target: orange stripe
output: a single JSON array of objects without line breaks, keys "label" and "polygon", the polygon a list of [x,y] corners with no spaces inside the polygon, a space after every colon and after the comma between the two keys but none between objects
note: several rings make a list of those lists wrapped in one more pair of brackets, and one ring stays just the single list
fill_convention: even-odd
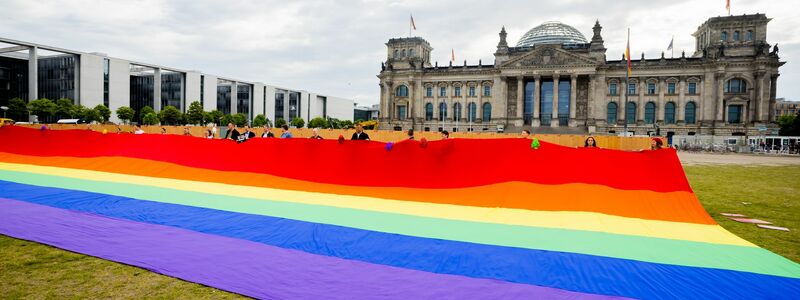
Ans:
[{"label": "orange stripe", "polygon": [[398,200],[485,207],[498,207],[548,211],[582,211],[645,219],[706,224],[716,224],[704,210],[693,193],[684,191],[662,193],[644,190],[619,190],[604,186],[579,183],[559,185],[546,185],[521,182],[509,182],[475,187],[447,189],[428,189],[389,187],[367,187],[317,183],[255,173],[222,171],[188,167],[164,162],[124,157],[102,157],[88,158],[27,156],[0,152],[0,161],[14,163],[61,167],[134,175],[220,183],[323,193],[364,196]]}]

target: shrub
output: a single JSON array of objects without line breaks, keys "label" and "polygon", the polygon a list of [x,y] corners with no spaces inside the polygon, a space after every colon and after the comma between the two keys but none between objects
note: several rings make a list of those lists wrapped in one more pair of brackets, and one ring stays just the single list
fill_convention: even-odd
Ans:
[{"label": "shrub", "polygon": [[327,120],[321,117],[315,117],[308,122],[308,127],[311,128],[322,128],[324,129],[329,128]]},{"label": "shrub", "polygon": [[129,123],[135,116],[135,111],[131,108],[126,106],[122,106],[117,109],[116,112],[117,117],[122,121],[126,123]]},{"label": "shrub", "polygon": [[157,116],[154,112],[150,112],[150,113],[145,114],[143,118],[142,119],[142,123],[144,123],[146,125],[155,125],[159,123],[159,120]]},{"label": "shrub", "polygon": [[291,125],[297,128],[302,128],[305,126],[305,122],[303,118],[297,117],[292,120]]}]

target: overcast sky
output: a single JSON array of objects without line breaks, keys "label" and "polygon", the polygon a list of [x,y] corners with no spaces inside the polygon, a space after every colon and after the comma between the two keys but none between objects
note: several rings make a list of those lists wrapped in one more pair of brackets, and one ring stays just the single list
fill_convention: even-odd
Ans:
[{"label": "overcast sky", "polygon": [[[81,51],[106,53],[110,56],[287,87],[354,99],[360,104],[375,104],[379,102],[378,72],[386,54],[385,44],[389,38],[409,36],[409,15],[413,14],[417,27],[413,34],[424,38],[433,46],[432,59],[446,65],[452,48],[458,61],[492,63],[501,26],[506,25],[509,44],[513,46],[526,31],[546,21],[556,20],[574,26],[590,40],[595,19],[601,22],[608,59],[619,59],[625,47],[625,30],[630,26],[632,55],[636,59],[644,52],[648,58],[659,57],[674,34],[676,57],[685,49],[688,56],[695,51],[691,35],[706,18],[726,14],[724,1],[623,1],[560,0],[543,2],[526,0],[520,1],[413,0],[407,1],[325,1],[307,0],[285,1],[179,1],[86,1],[0,0],[0,36]],[[800,19],[797,12],[797,2],[790,0],[732,1],[732,14],[766,13],[771,20],[768,29],[768,43],[779,43],[781,60],[788,63],[781,68],[777,96],[800,101]]]}]

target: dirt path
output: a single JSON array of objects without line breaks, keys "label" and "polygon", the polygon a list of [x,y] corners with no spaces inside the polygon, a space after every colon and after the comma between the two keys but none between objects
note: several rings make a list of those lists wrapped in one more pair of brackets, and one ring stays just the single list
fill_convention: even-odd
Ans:
[{"label": "dirt path", "polygon": [[785,156],[758,154],[722,154],[704,153],[678,152],[679,157],[683,165],[723,164],[752,165],[780,166],[783,165],[800,165],[800,157],[796,156]]}]

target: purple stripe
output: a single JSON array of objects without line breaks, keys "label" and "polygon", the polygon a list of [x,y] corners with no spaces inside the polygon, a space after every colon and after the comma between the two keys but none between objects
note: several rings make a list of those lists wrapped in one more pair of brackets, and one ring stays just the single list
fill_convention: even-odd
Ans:
[{"label": "purple stripe", "polygon": [[134,222],[0,198],[0,233],[19,238],[48,244],[64,249],[144,268],[163,274],[258,298],[303,299],[361,299],[370,298],[401,299],[466,299],[470,298],[497,299],[545,298],[550,299],[613,298],[539,286],[418,271],[312,254],[248,241],[207,234],[165,226]]}]

